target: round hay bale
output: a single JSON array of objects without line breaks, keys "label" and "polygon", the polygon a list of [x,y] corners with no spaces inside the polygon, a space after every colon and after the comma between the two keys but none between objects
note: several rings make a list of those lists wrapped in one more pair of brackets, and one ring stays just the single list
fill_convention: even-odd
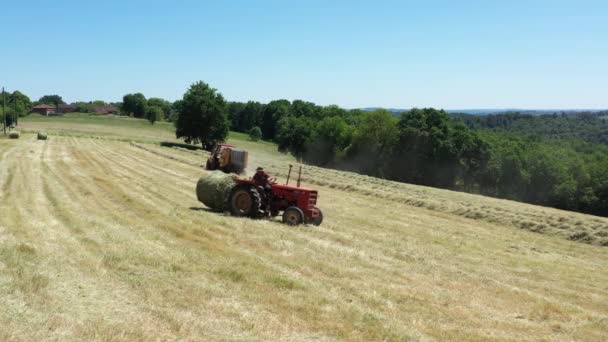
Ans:
[{"label": "round hay bale", "polygon": [[40,140],[47,140],[47,134],[44,132],[38,132],[37,135],[37,139]]},{"label": "round hay bale", "polygon": [[18,131],[14,131],[9,133],[9,138],[12,139],[18,139],[20,137],[20,133]]},{"label": "round hay bale", "polygon": [[196,185],[196,192],[198,200],[214,211],[225,211],[229,209],[227,206],[228,198],[232,189],[235,185],[234,180],[237,176],[233,174],[226,174],[221,171],[215,170],[217,171],[207,172],[201,176]]}]

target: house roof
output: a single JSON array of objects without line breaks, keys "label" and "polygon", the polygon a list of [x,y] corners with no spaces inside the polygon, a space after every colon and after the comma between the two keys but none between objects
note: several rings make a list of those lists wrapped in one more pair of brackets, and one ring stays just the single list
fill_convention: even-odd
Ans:
[{"label": "house roof", "polygon": [[34,109],[54,109],[55,107],[45,104],[41,104],[37,105],[31,108]]}]

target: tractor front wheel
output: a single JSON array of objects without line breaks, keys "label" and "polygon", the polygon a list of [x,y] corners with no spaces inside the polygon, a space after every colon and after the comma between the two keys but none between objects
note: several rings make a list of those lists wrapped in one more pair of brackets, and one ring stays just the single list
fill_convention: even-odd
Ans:
[{"label": "tractor front wheel", "polygon": [[319,214],[318,216],[313,218],[311,221],[312,224],[316,226],[320,226],[323,221],[323,213],[321,209],[317,207],[314,207],[318,210]]},{"label": "tractor front wheel", "polygon": [[261,208],[261,198],[259,192],[254,187],[248,186],[237,186],[232,191],[229,199],[231,215],[242,217],[244,216],[253,217],[257,217]]},{"label": "tractor front wheel", "polygon": [[282,218],[283,223],[294,226],[303,223],[304,219],[304,215],[302,211],[302,210],[297,207],[291,206],[293,207],[288,207],[284,212]]}]

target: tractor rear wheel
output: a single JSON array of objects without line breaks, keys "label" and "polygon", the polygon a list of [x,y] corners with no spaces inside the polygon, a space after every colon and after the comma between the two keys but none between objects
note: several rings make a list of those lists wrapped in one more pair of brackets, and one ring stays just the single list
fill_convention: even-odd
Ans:
[{"label": "tractor rear wheel", "polygon": [[317,207],[315,207],[318,211],[319,212],[319,216],[315,217],[311,220],[311,223],[316,226],[320,226],[323,221],[323,213],[321,209]]},{"label": "tractor rear wheel", "polygon": [[291,206],[293,207],[288,207],[284,212],[282,218],[283,223],[287,224],[288,225],[298,225],[304,222],[304,215],[301,209],[297,208],[299,207]]},{"label": "tractor rear wheel", "polygon": [[261,206],[261,198],[259,193],[253,186],[237,186],[232,191],[229,198],[230,210],[232,215],[241,217],[245,216],[250,217],[258,217]]},{"label": "tractor rear wheel", "polygon": [[207,160],[206,165],[206,170],[211,170],[211,171],[219,169],[218,168],[218,164],[216,160],[212,157],[211,157]]}]

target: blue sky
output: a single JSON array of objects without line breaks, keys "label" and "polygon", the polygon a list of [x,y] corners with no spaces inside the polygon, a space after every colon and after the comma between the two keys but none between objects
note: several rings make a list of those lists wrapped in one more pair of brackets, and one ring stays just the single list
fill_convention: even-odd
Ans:
[{"label": "blue sky", "polygon": [[266,102],[273,99],[302,99],[325,105],[334,104],[349,108],[377,106],[403,108],[429,106],[448,109],[477,108],[608,108],[608,1],[490,1],[286,1],[16,1],[0,0],[0,22],[2,33],[0,84],[11,90],[20,89],[34,99],[46,94],[61,94],[67,101],[94,100],[119,101],[125,93],[138,92],[171,100],[179,99],[192,82],[203,79],[217,89],[229,100]]}]

